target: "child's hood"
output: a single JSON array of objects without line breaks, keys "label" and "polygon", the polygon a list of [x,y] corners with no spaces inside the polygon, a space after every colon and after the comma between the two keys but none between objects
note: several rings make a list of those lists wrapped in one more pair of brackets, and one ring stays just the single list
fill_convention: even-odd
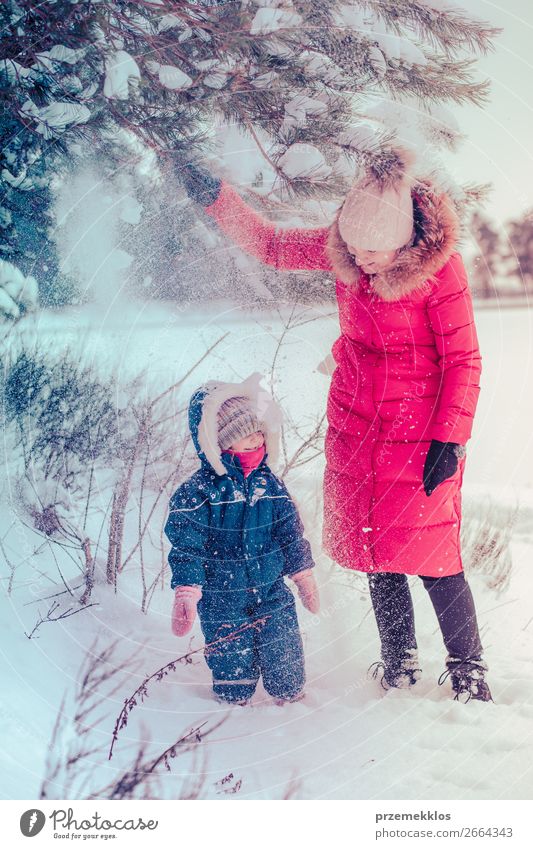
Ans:
[{"label": "child's hood", "polygon": [[279,452],[279,437],[282,418],[281,410],[268,391],[261,386],[262,375],[254,372],[244,381],[237,383],[210,381],[200,387],[193,393],[189,405],[189,427],[195,448],[201,461],[210,466],[217,475],[226,475],[227,471],[222,459],[218,441],[218,426],[217,415],[222,404],[228,399],[234,397],[245,397],[251,400],[255,408],[258,418],[264,425],[265,443],[269,466],[275,471]]}]

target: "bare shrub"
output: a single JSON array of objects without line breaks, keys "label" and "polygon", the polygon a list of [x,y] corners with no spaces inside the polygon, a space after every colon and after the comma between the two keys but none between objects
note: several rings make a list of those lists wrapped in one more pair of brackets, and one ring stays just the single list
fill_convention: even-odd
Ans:
[{"label": "bare shrub", "polygon": [[238,639],[246,631],[259,629],[269,617],[268,615],[250,622],[245,622],[229,633],[203,646],[188,652],[169,662],[144,679],[134,692],[124,700],[124,704],[115,721],[108,757],[111,761],[114,748],[121,730],[127,726],[130,714],[149,694],[148,687],[154,683],[160,681],[172,672],[175,672],[178,664],[190,663],[193,656],[201,652],[206,656],[217,652],[221,645]]},{"label": "bare shrub", "polygon": [[[218,338],[178,381],[154,397],[146,397],[148,381],[144,373],[120,387],[112,378],[105,382],[97,377],[94,367],[84,366],[68,353],[58,362],[50,362],[46,351],[21,352],[6,370],[2,384],[6,424],[11,427],[12,456],[21,456],[22,469],[18,470],[10,493],[17,511],[46,544],[66,586],[55,552],[60,550],[64,560],[73,562],[82,576],[83,588],[79,603],[88,604],[96,580],[104,580],[116,589],[119,575],[129,563],[136,567],[141,581],[141,609],[146,612],[159,581],[163,587],[166,562],[163,535],[166,504],[177,484],[198,460],[187,455],[186,406],[180,398],[182,385],[222,340]],[[131,530],[135,543],[124,552],[127,520],[133,520]]]},{"label": "bare shrub", "polygon": [[[134,656],[119,661],[116,652],[118,640],[98,649],[96,640],[88,651],[77,677],[77,686],[71,697],[63,696],[51,736],[39,795],[41,799],[65,798],[70,799],[136,799],[163,798],[160,767],[171,772],[173,760],[185,754],[199,750],[203,739],[222,724],[223,719],[208,728],[206,721],[197,723],[160,752],[150,755],[146,755],[147,741],[139,745],[130,765],[125,768],[119,768],[108,783],[100,785],[100,770],[109,774],[107,755],[107,735],[101,727],[108,715],[102,712],[102,705],[112,698],[123,685],[123,671]],[[183,781],[183,794],[178,798],[199,798],[203,791],[203,777],[205,769],[195,773],[195,781]]]},{"label": "bare shrub", "polygon": [[519,507],[502,507],[489,499],[485,503],[465,504],[464,517],[462,528],[462,549],[466,574],[481,574],[487,577],[489,587],[499,593],[507,587],[512,573],[511,543],[518,516]]}]

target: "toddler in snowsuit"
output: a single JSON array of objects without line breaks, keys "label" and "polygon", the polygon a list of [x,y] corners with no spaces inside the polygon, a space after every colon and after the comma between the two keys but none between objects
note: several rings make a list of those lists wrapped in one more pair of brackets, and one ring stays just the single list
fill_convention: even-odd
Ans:
[{"label": "toddler in snowsuit", "polygon": [[302,695],[305,679],[303,650],[293,595],[284,582],[285,575],[294,581],[304,606],[314,613],[319,609],[318,592],[312,570],[314,563],[299,515],[284,483],[275,476],[266,461],[275,462],[280,413],[271,396],[260,387],[260,375],[255,374],[240,384],[209,382],[194,393],[189,404],[189,428],[202,466],[172,495],[165,532],[172,545],[169,558],[175,595],[171,628],[178,637],[190,632],[197,610],[206,644],[228,637],[204,654],[212,673],[214,695],[222,702],[245,704],[254,694],[260,675],[266,691],[279,703],[298,699]]}]

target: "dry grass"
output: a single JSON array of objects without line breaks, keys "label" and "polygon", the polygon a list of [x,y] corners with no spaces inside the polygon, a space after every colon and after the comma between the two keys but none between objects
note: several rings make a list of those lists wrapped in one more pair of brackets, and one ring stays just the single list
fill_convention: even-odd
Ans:
[{"label": "dry grass", "polygon": [[511,543],[519,512],[518,505],[511,507],[499,505],[488,499],[483,502],[475,502],[465,505],[461,537],[465,572],[467,574],[481,574],[487,577],[487,586],[499,593],[508,587],[512,571]]}]

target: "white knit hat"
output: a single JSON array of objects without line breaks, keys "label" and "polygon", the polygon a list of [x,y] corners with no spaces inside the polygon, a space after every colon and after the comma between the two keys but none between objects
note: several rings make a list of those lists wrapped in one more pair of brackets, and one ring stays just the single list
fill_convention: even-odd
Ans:
[{"label": "white knit hat", "polygon": [[250,398],[244,397],[233,397],[226,400],[220,407],[217,414],[218,424],[218,441],[221,450],[226,450],[235,442],[264,429],[264,425],[259,420]]},{"label": "white knit hat", "polygon": [[413,234],[413,206],[411,194],[412,178],[408,171],[414,156],[405,150],[397,150],[398,161],[390,174],[379,178],[367,173],[351,187],[343,204],[338,221],[339,230],[343,240],[352,247],[371,251],[387,251],[401,248],[410,242]]}]

